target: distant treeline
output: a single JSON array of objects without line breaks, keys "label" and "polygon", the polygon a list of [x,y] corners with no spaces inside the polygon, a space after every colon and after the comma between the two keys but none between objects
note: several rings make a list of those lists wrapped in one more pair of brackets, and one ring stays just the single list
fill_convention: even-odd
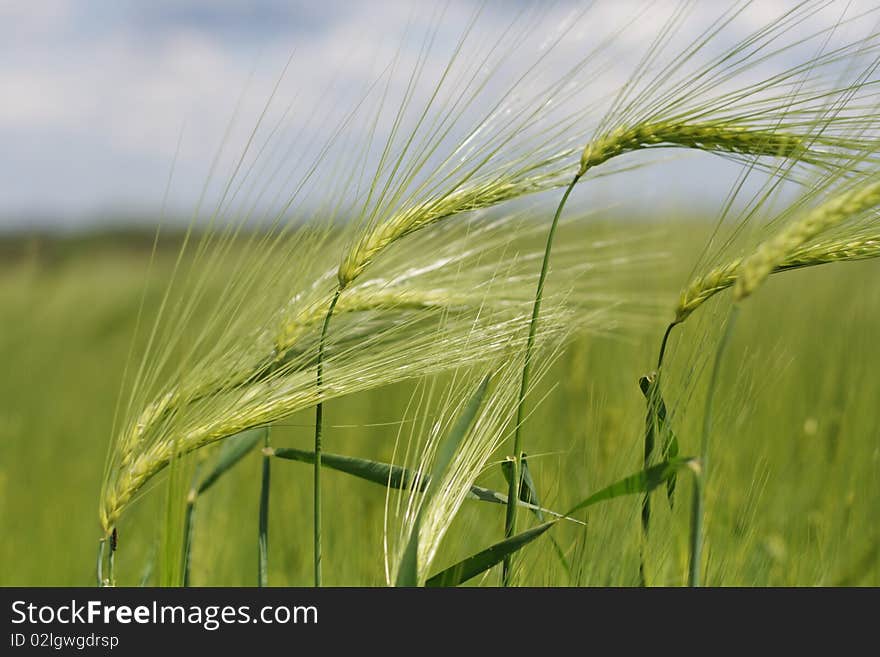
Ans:
[{"label": "distant treeline", "polygon": [[22,231],[0,235],[0,266],[15,264],[24,261],[35,261],[42,265],[60,264],[73,255],[81,255],[83,251],[149,253],[155,244],[158,252],[177,252],[186,232],[179,229],[163,229],[157,237],[155,229],[137,228],[135,229],[106,229],[72,233],[61,233],[53,231]]}]

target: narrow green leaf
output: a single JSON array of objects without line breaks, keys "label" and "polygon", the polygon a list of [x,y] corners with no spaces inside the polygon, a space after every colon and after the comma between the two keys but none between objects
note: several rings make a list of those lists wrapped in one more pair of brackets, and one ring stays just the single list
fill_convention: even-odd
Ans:
[{"label": "narrow green leaf", "polygon": [[191,494],[187,501],[184,518],[184,530],[182,562],[183,581],[182,585],[185,589],[190,586],[190,579],[192,548],[195,517],[195,495]]},{"label": "narrow green leaf", "polygon": [[438,446],[424,500],[414,524],[397,573],[396,587],[418,587],[418,544],[422,512],[430,502],[461,443],[472,427],[488,389],[490,377],[486,376],[466,404],[453,427]]},{"label": "narrow green leaf", "polygon": [[623,496],[640,493],[649,493],[661,484],[665,483],[681,469],[694,466],[695,458],[687,457],[666,461],[629,476],[602,489],[571,508],[566,516],[603,501]]},{"label": "narrow green leaf", "polygon": [[217,480],[237,463],[260,442],[264,440],[268,432],[268,427],[258,427],[235,434],[224,439],[217,461],[212,469],[200,482],[197,490],[199,494],[203,493],[214,484]]},{"label": "narrow green leaf", "polygon": [[[668,418],[667,407],[657,384],[657,374],[653,373],[639,378],[639,386],[647,402],[645,450],[645,467],[649,466],[654,447],[655,431],[662,437],[661,456],[662,460],[669,460],[677,458],[679,454],[679,445],[677,437],[671,428]],[[674,502],[674,495],[677,479],[675,475],[667,481],[667,497],[671,507]]]},{"label": "narrow green leaf", "polygon": [[[657,390],[654,384],[656,372],[639,378],[639,385],[647,402],[645,422],[645,431],[643,453],[643,468],[651,467],[656,441],[656,435],[659,429],[659,424],[656,400]],[[651,502],[649,494],[645,494],[642,501],[641,524],[643,535],[645,538],[649,531],[651,512]],[[640,566],[640,571],[644,577],[644,560]]]},{"label": "narrow green leaf", "polygon": [[[322,466],[380,485],[396,489],[405,489],[417,484],[419,492],[425,492],[431,479],[428,474],[418,479],[414,472],[404,467],[366,459],[323,452],[322,457]],[[473,484],[466,499],[503,505],[507,505],[507,494]],[[285,447],[272,449],[270,454],[279,458],[313,465],[315,452]],[[575,518],[566,518],[560,513],[551,509],[520,501],[519,505],[535,512],[565,519],[580,524],[584,524]]]},{"label": "narrow green leaf", "polygon": [[414,526],[402,558],[397,575],[395,587],[418,587],[418,535],[420,523],[417,522]]},{"label": "narrow green leaf", "polygon": [[[678,458],[680,452],[677,437],[671,431],[668,433],[669,439],[664,446],[665,456],[666,460],[674,460]],[[667,491],[667,498],[671,508],[674,504],[674,498],[677,480],[677,476],[673,475],[666,483]]]},{"label": "narrow green leaf", "polygon": [[426,586],[433,587],[450,587],[457,586],[488,570],[533,541],[550,529],[559,520],[551,520],[493,545],[478,553],[473,555],[438,573],[427,580]]},{"label": "narrow green leaf", "polygon": [[[426,582],[426,586],[456,586],[491,568],[540,536],[556,523],[559,519],[554,519],[495,544],[476,554],[471,556],[435,575]],[[625,478],[595,493],[573,507],[566,516],[603,501],[626,495],[648,492],[667,481],[670,476],[682,468],[693,466],[694,458],[683,458],[662,463]]]},{"label": "narrow green leaf", "polygon": [[[324,452],[322,456],[322,466],[352,475],[359,478],[384,486],[399,489],[410,487],[416,479],[413,472],[403,467],[371,460],[328,453]],[[314,452],[290,448],[274,448],[271,453],[278,458],[296,461],[309,464],[313,464],[315,460]],[[426,489],[429,477],[424,477],[418,480],[418,485],[421,492]]]}]

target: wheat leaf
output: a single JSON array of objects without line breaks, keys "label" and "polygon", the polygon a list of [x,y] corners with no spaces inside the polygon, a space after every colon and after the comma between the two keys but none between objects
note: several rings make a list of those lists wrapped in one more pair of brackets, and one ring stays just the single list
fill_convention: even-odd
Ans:
[{"label": "wheat leaf", "polygon": [[268,431],[268,427],[259,427],[238,433],[224,440],[217,461],[212,469],[200,482],[197,489],[198,494],[202,494],[214,484],[224,474],[235,465],[260,442],[263,441]]},{"label": "wheat leaf", "polygon": [[457,586],[482,573],[498,564],[506,557],[513,554],[539,537],[558,521],[553,520],[527,530],[493,545],[480,552],[465,559],[433,576],[427,580],[426,587],[450,587]]}]

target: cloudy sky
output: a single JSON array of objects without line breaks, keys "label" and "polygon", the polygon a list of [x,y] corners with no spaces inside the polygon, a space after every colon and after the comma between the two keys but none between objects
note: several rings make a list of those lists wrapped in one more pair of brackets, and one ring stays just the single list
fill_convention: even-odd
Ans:
[{"label": "cloudy sky", "polygon": [[[500,34],[507,34],[506,50],[499,57],[499,79],[514,80],[518,71],[552,51],[530,82],[536,84],[585,52],[646,8],[647,2],[601,2],[591,9],[582,3],[489,2],[482,5],[462,1],[439,4],[375,0],[368,2],[273,0],[0,0],[0,229],[40,226],[76,227],[156,214],[162,204],[172,163],[176,162],[167,203],[171,215],[186,214],[204,197],[218,194],[277,83],[279,87],[259,139],[280,151],[272,157],[290,163],[277,187],[295,183],[306,174],[308,158],[295,159],[330,135],[377,81],[392,102],[406,93],[409,73],[422,63],[421,79],[437,79],[462,34],[471,26],[469,45],[477,53]],[[724,192],[734,178],[729,164],[700,161],[699,165],[678,162],[665,170],[662,183],[654,167],[633,174],[648,198],[710,198]],[[603,51],[604,75],[590,92],[598,97],[626,79],[664,18],[674,10],[672,3],[656,2]],[[730,36],[742,35],[781,12],[790,2],[762,0],[742,14]],[[687,45],[717,12],[717,3],[698,3],[688,24],[675,34],[676,43]],[[386,130],[388,122],[362,120],[346,136],[353,144],[373,126]],[[416,85],[414,105],[430,92],[430,85]],[[256,188],[255,178],[269,172],[255,169],[246,184]],[[830,14],[839,15],[847,3],[831,4]],[[611,198],[619,188],[604,187],[600,193]],[[214,185],[204,186],[215,161]]]}]

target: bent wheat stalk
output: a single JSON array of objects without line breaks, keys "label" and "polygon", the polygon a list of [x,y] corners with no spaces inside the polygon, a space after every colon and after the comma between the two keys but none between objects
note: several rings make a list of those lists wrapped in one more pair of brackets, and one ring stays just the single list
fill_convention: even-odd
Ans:
[{"label": "bent wheat stalk", "polygon": [[[408,235],[441,221],[480,209],[496,206],[520,197],[561,186],[566,167],[558,164],[567,152],[553,154],[535,162],[514,158],[513,163],[505,166],[499,173],[479,174],[480,165],[443,191],[396,211],[384,220],[371,221],[362,235],[347,252],[337,270],[337,285],[325,315],[319,351],[317,386],[320,392],[324,341],[329,325],[338,301],[345,291],[382,252]],[[320,587],[320,538],[316,535],[320,528],[320,496],[318,483],[315,488],[315,585]],[[319,443],[322,437],[323,405],[320,399],[316,406],[315,425],[315,478],[320,479],[320,452]],[[533,330],[530,340],[534,341]]]},{"label": "bent wheat stalk", "polygon": [[[376,264],[379,275],[351,285],[340,298],[333,315],[339,320],[326,345],[323,400],[453,368],[462,362],[480,363],[518,349],[524,341],[533,282],[532,263],[541,257],[540,251],[523,247],[539,229],[522,216],[506,214],[494,219],[476,218],[444,224],[408,238],[411,247],[432,257],[414,261],[410,252],[395,251]],[[101,493],[100,518],[106,536],[152,476],[163,470],[172,454],[168,446],[176,439],[187,453],[248,428],[270,424],[316,404],[316,354],[324,312],[317,308],[331,299],[320,288],[334,276],[317,258],[312,267],[284,282],[284,291],[295,283],[300,291],[292,297],[282,291],[268,298],[253,291],[233,313],[244,321],[220,334],[222,340],[178,372],[154,381],[155,390],[139,395],[146,401],[117,434]],[[568,308],[545,302],[545,315],[554,317],[549,334],[574,323],[586,330],[605,332],[648,319],[643,301],[622,290],[609,292],[607,276],[619,270],[621,262],[642,262],[628,253],[629,241],[579,242],[560,251],[556,261],[560,275],[573,279],[588,270],[594,275],[590,284],[602,293],[565,295]],[[591,264],[585,267],[582,254],[591,253]],[[295,258],[299,246],[295,243],[289,251]],[[273,282],[258,278],[259,288]],[[247,320],[267,318],[256,326]]]},{"label": "bent wheat stalk", "polygon": [[[525,418],[524,404],[528,389],[534,337],[540,313],[541,302],[556,229],[563,209],[576,184],[592,169],[615,157],[631,151],[660,146],[687,148],[717,153],[787,158],[807,162],[813,162],[813,148],[817,140],[810,141],[807,135],[786,134],[759,128],[750,129],[741,125],[696,121],[647,123],[632,127],[620,127],[588,144],[583,150],[578,171],[565,190],[551,222],[535,295],[528,339],[525,348],[513,446],[513,474],[509,487],[508,496],[514,498],[521,485],[522,424]],[[509,505],[505,520],[505,536],[509,538],[516,534],[517,510],[516,505]],[[511,560],[508,556],[503,563],[502,584],[508,586],[511,580]]]},{"label": "bent wheat stalk", "polygon": [[676,323],[683,321],[700,305],[720,290],[734,286],[734,302],[717,349],[711,373],[705,408],[700,455],[700,474],[696,477],[691,520],[689,586],[701,586],[701,556],[703,536],[704,494],[708,472],[713,400],[723,354],[730,339],[741,302],[753,293],[773,273],[849,259],[862,259],[878,255],[878,245],[871,235],[859,237],[847,236],[817,244],[808,244],[812,239],[852,218],[876,207],[880,202],[880,182],[859,182],[849,186],[760,244],[751,255],[723,265],[694,280],[683,293],[676,312]]},{"label": "bent wheat stalk", "polygon": [[324,356],[327,334],[333,311],[339,299],[343,288],[339,287],[334,294],[323,322],[319,346],[316,371],[316,386],[318,401],[315,407],[315,420],[314,451],[315,457],[313,473],[314,503],[314,579],[316,588],[322,585],[322,546],[321,485],[323,417],[323,376]]},{"label": "bent wheat stalk", "polygon": [[[287,369],[266,380],[252,383],[184,405],[151,428],[146,438],[123,466],[114,468],[106,480],[100,510],[100,518],[108,536],[121,515],[145,484],[167,466],[173,454],[174,436],[184,452],[190,452],[249,428],[271,424],[299,410],[313,407],[317,401],[314,363],[302,368],[297,360]],[[524,339],[522,331],[527,324],[527,315],[515,309],[509,312],[485,312],[475,323],[472,312],[450,315],[436,331],[430,330],[417,320],[382,328],[379,332],[368,336],[358,344],[335,350],[332,357],[335,363],[332,383],[325,378],[323,400],[415,377],[438,373],[462,362],[483,363],[518,347]],[[555,304],[551,311],[554,318],[553,334],[578,319]],[[602,325],[603,317],[583,317]]]},{"label": "bent wheat stalk", "polygon": [[323,402],[321,396],[324,350],[328,329],[337,304],[346,290],[384,250],[410,234],[443,220],[476,210],[498,205],[507,201],[560,185],[559,169],[544,170],[547,163],[522,165],[521,169],[493,176],[481,182],[457,186],[446,192],[398,212],[385,221],[373,223],[346,254],[337,271],[337,285],[324,317],[318,355],[316,382],[319,400],[315,407],[314,523],[315,585],[321,586],[321,511],[320,488],[321,448],[323,432]]}]

